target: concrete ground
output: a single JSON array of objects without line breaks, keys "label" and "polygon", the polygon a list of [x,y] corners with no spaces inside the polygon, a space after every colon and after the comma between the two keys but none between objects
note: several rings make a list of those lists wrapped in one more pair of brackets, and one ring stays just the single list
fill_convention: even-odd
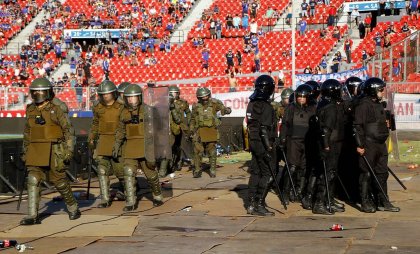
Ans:
[{"label": "concrete ground", "polygon": [[[159,207],[152,207],[151,197],[143,177],[139,177],[141,199],[137,211],[122,214],[123,201],[115,201],[110,208],[102,209],[96,208],[99,191],[97,182],[92,183],[91,200],[83,200],[86,195],[85,183],[74,185],[73,189],[80,198],[79,202],[83,216],[77,221],[70,221],[63,209],[63,202],[57,198],[57,193],[44,194],[40,207],[43,217],[42,224],[33,226],[19,226],[19,222],[26,212],[26,201],[22,202],[21,211],[16,211],[16,199],[4,198],[0,200],[0,239],[15,239],[34,248],[26,253],[112,253],[262,253],[420,253],[420,212],[420,185],[419,168],[410,170],[405,167],[394,167],[395,171],[409,189],[404,191],[393,178],[389,178],[389,195],[394,204],[402,208],[400,213],[380,212],[372,214],[361,213],[355,205],[346,205],[346,212],[330,216],[319,216],[305,210],[297,203],[292,203],[285,211],[275,194],[270,193],[267,199],[268,206],[276,213],[274,217],[257,217],[247,215],[243,205],[247,197],[247,188],[248,176],[246,163],[231,161],[221,158],[217,174],[217,178],[210,178],[205,172],[201,179],[193,179],[187,168],[175,173],[174,177],[161,179],[166,204]],[[343,225],[344,231],[329,231],[330,226],[337,223]],[[15,249],[9,249],[3,253],[17,253]]]}]

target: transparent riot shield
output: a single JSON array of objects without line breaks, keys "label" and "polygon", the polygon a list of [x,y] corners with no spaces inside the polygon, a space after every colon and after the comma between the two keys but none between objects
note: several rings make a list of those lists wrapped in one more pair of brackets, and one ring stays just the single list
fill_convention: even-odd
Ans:
[{"label": "transparent riot shield", "polygon": [[172,155],[169,139],[170,132],[169,123],[170,122],[169,115],[169,104],[168,87],[146,87],[143,92],[143,99],[145,106],[144,118],[145,128],[145,156],[148,161],[154,162],[160,159],[171,159]]}]

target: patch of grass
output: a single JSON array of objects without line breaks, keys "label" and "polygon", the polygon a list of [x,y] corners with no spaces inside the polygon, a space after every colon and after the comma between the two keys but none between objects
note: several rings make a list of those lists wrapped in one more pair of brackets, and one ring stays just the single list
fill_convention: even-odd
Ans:
[{"label": "patch of grass", "polygon": [[0,140],[11,139],[22,139],[23,137],[23,135],[21,134],[0,134]]},{"label": "patch of grass", "polygon": [[390,153],[389,158],[389,162],[396,163],[396,162],[400,163],[415,164],[420,164],[420,141],[412,141],[404,140],[398,142],[399,148],[399,161],[395,160],[395,159],[392,152]]}]

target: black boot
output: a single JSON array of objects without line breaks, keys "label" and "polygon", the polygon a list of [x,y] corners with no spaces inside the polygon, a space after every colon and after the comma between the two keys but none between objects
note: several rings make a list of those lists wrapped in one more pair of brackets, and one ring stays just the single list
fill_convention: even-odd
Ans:
[{"label": "black boot", "polygon": [[249,201],[247,208],[247,214],[253,214],[254,210],[255,212],[256,206],[256,201],[255,197],[251,197],[250,196]]},{"label": "black boot", "polygon": [[254,211],[253,211],[252,215],[265,216],[274,216],[274,213],[266,209],[265,205],[263,204],[265,203],[264,199],[260,198],[258,201]]},{"label": "black boot", "polygon": [[399,212],[401,208],[393,206],[384,196],[383,194],[379,194],[378,201],[379,201],[378,204],[377,210],[380,211],[397,212]]},{"label": "black boot", "polygon": [[123,209],[124,213],[125,212],[133,211],[137,209],[136,205],[128,205],[130,206],[125,206]]},{"label": "black boot", "polygon": [[367,213],[375,213],[376,211],[375,207],[371,199],[370,200],[370,195],[369,186],[370,182],[366,180],[364,180],[360,183],[361,199],[361,211]]},{"label": "black boot", "polygon": [[193,178],[201,178],[202,174],[202,171],[200,170],[194,170],[193,173]]},{"label": "black boot", "polygon": [[316,201],[314,205],[312,211],[315,214],[332,215],[334,214],[334,210],[329,211],[323,201]]},{"label": "black boot", "polygon": [[96,207],[99,208],[106,208],[111,206],[112,202],[110,201],[101,203]]},{"label": "black boot", "polygon": [[[344,207],[341,207],[337,205],[334,201],[334,199],[332,199],[330,204],[331,208],[332,211],[335,212],[343,212],[345,211]],[[329,209],[329,206],[327,206],[327,209]]]},{"label": "black boot", "polygon": [[316,177],[312,175],[310,176],[308,183],[306,193],[303,199],[302,200],[302,206],[303,208],[308,210],[312,210],[313,206],[313,197],[314,189],[316,181]]}]

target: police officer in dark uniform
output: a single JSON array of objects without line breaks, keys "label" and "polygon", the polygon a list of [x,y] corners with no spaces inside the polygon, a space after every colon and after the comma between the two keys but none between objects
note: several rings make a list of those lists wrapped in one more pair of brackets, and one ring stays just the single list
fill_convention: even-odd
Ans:
[{"label": "police officer in dark uniform", "polygon": [[321,89],[320,85],[317,81],[311,80],[304,83],[312,88],[312,91],[310,97],[310,102],[308,102],[316,105],[318,102],[320,98]]},{"label": "police officer in dark uniform", "polygon": [[255,82],[255,91],[250,97],[250,102],[248,105],[246,113],[249,136],[249,144],[252,155],[249,183],[249,203],[246,210],[248,214],[264,216],[269,215],[273,217],[274,213],[266,209],[264,197],[273,180],[270,171],[270,163],[273,168],[275,152],[274,142],[275,138],[276,121],[275,112],[269,101],[275,89],[275,82],[272,77],[265,75],[260,75]]},{"label": "police officer in dark uniform", "polygon": [[[330,215],[336,212],[344,212],[344,206],[334,201],[334,183],[336,179],[338,168],[338,161],[340,156],[344,138],[344,108],[342,102],[342,91],[340,82],[334,79],[328,79],[321,85],[321,93],[322,99],[318,105],[317,112],[320,134],[320,150],[322,162],[322,171],[319,170],[316,200],[313,209],[313,213]],[[327,191],[329,191],[330,203],[326,202],[327,195]],[[326,207],[331,206],[330,212]],[[330,190],[327,190],[326,185],[327,183]],[[325,177],[327,177],[327,182],[326,184]]]},{"label": "police officer in dark uniform", "polygon": [[310,95],[312,90],[309,85],[303,84],[298,87],[295,91],[295,101],[286,108],[285,115],[283,119],[281,134],[281,143],[285,143],[287,148],[287,156],[289,169],[292,179],[295,178],[294,184],[296,189],[297,198],[291,190],[291,184],[289,176],[284,178],[284,190],[285,202],[287,203],[290,198],[291,201],[302,200],[302,193],[305,186],[306,164],[306,144],[308,136],[309,126],[310,121],[314,116],[316,112],[316,107],[309,103]]},{"label": "police officer in dark uniform", "polygon": [[[385,194],[381,191],[376,181],[372,182],[375,186],[374,190],[377,200],[377,205],[376,210],[383,211],[399,212],[400,208],[392,205],[387,198],[387,180],[389,175],[388,170],[388,151],[385,143],[389,135],[389,129],[388,131],[389,122],[387,121],[383,106],[381,103],[386,85],[384,81],[375,77],[367,79],[364,83],[364,91],[365,97],[361,99],[355,110],[355,118],[354,122],[355,136],[357,147],[357,151],[360,156],[364,156],[367,160],[372,168]],[[359,157],[359,165],[361,172],[359,179],[361,200],[361,210],[368,213],[375,212],[375,208],[370,196],[370,192],[369,188],[372,181],[372,177],[367,164],[362,157]]]}]

